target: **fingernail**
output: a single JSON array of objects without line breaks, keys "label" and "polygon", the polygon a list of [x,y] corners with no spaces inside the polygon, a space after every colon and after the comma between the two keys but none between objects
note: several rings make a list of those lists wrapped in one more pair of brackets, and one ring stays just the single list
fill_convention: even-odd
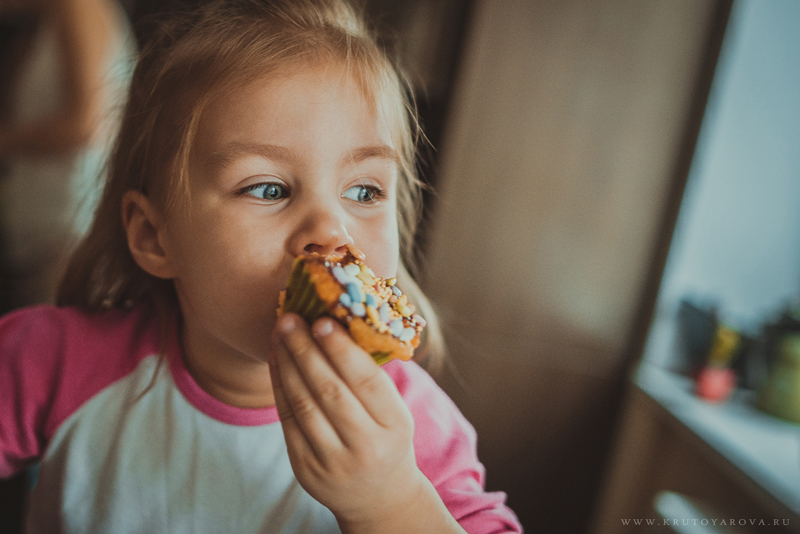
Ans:
[{"label": "fingernail", "polygon": [[282,333],[288,333],[292,331],[296,326],[294,317],[289,316],[285,316],[279,321],[278,326],[278,330]]},{"label": "fingernail", "polygon": [[319,336],[327,336],[333,332],[333,321],[330,319],[321,319],[315,323],[313,331],[314,335]]}]

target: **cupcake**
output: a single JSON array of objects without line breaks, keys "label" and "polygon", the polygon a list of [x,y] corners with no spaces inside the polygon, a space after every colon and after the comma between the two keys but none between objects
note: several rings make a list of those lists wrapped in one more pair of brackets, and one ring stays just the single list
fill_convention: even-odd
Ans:
[{"label": "cupcake", "polygon": [[420,343],[420,335],[426,323],[397,285],[395,278],[385,279],[377,276],[364,262],[364,255],[357,248],[347,245],[345,254],[326,256],[311,252],[296,259],[285,290],[280,293],[277,315],[292,312],[298,314],[311,324],[322,316],[331,316],[347,328],[353,340],[374,358],[379,365],[394,359],[409,360]]}]

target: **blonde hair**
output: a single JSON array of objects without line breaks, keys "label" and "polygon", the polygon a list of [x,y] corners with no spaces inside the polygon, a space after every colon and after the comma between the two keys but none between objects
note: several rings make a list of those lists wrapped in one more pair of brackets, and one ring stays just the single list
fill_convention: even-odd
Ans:
[{"label": "blonde hair", "polygon": [[189,156],[203,108],[210,100],[289,64],[333,60],[342,61],[391,128],[393,140],[401,158],[398,200],[401,258],[397,280],[428,320],[427,334],[417,358],[438,369],[444,355],[444,343],[434,310],[406,267],[414,264],[414,235],[420,216],[422,184],[415,171],[416,145],[420,135],[412,94],[394,61],[381,48],[357,12],[343,0],[217,0],[192,11],[174,12],[159,24],[138,58],[121,126],[109,164],[108,179],[91,228],[72,255],[58,290],[57,304],[79,307],[91,312],[142,305],[153,306],[166,323],[178,309],[172,282],[151,276],[136,264],[129,251],[120,213],[122,198],[129,189],[144,193],[163,210],[170,210],[187,194]]}]

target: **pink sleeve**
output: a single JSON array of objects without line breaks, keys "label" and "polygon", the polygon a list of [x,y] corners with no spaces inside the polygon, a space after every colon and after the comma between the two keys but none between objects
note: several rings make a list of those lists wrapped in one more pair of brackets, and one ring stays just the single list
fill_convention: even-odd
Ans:
[{"label": "pink sleeve", "polygon": [[51,437],[62,423],[87,400],[113,382],[133,370],[138,360],[158,346],[158,339],[143,333],[137,315],[114,312],[90,316],[73,309],[39,306],[16,311],[0,318],[0,479],[11,476],[40,459]]},{"label": "pink sleeve", "polygon": [[383,367],[392,377],[411,412],[415,423],[414,445],[418,466],[433,484],[452,515],[469,534],[484,534],[506,532],[523,532],[515,515],[505,504],[506,495],[501,492],[485,492],[485,469],[477,458],[476,433],[452,401],[427,373],[414,362],[393,361]]},{"label": "pink sleeve", "polygon": [[48,418],[56,372],[58,328],[46,313],[39,313],[39,309],[33,308],[12,313],[0,319],[0,477],[9,477],[35,461],[41,454],[45,445],[44,426]]}]

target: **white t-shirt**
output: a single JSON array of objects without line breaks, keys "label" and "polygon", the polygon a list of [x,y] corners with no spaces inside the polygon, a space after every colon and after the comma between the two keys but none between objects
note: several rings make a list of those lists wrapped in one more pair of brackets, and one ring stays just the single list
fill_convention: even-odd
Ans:
[{"label": "white t-shirt", "polygon": [[[32,495],[27,524],[29,533],[156,533],[258,533],[262,532],[309,533],[339,532],[333,513],[305,492],[293,475],[276,407],[244,409],[222,403],[202,390],[187,370],[175,331],[164,348],[166,360],[161,360],[161,327],[146,310],[89,315],[74,309],[43,306],[17,311],[0,319],[0,477],[9,476],[35,461],[41,461],[39,478]],[[505,505],[504,493],[484,491],[484,469],[477,457],[475,431],[444,392],[418,364],[394,360],[383,366],[408,406],[415,423],[414,446],[418,467],[429,479],[454,517],[470,533],[522,532],[514,514]]]}]

